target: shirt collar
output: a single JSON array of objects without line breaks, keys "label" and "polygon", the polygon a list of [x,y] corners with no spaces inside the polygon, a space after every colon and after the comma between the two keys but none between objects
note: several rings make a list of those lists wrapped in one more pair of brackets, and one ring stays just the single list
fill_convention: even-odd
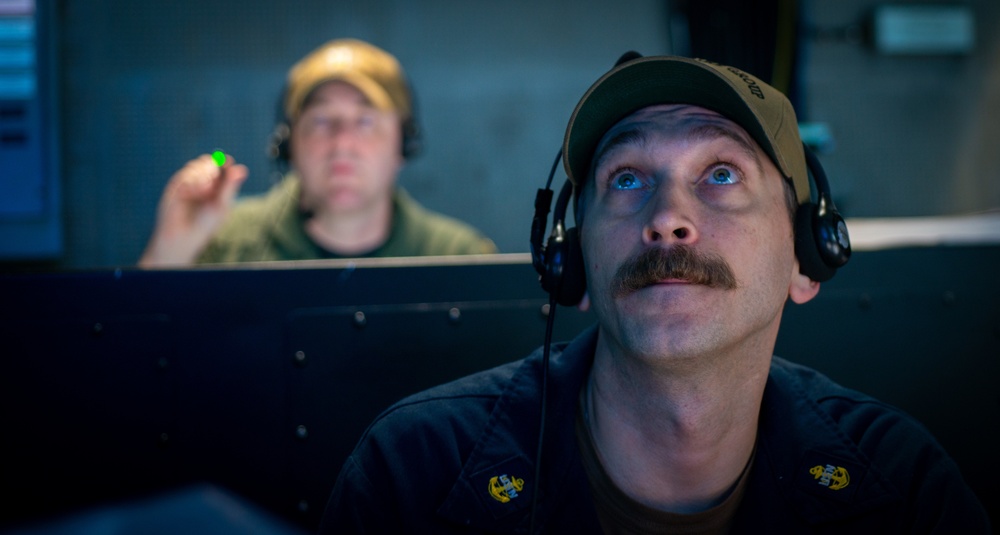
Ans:
[{"label": "shirt collar", "polygon": [[[811,393],[795,371],[804,369],[775,357],[772,363],[762,403],[760,424],[758,433],[759,449],[742,510],[747,517],[774,510],[774,504],[758,503],[780,498],[807,523],[814,524],[850,518],[901,500],[901,495],[856,444],[818,403],[815,394]],[[762,519],[766,524],[777,519]]]},{"label": "shirt collar", "polygon": [[[596,339],[596,327],[590,327],[569,344],[553,344],[549,368],[547,419],[540,486],[534,481],[540,408],[541,348],[522,362],[497,400],[486,427],[476,443],[451,491],[437,512],[456,522],[489,532],[514,533],[527,528],[534,493],[539,492],[536,523],[540,524],[555,511],[568,511],[560,515],[560,531],[585,532],[598,526],[585,474],[581,465],[573,428],[577,396],[591,365]],[[581,508],[580,500],[587,501]]]}]

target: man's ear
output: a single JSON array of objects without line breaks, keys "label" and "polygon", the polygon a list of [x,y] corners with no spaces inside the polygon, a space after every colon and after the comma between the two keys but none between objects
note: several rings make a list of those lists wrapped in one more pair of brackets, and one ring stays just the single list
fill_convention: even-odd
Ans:
[{"label": "man's ear", "polygon": [[789,297],[795,304],[803,304],[814,298],[818,293],[820,289],[820,283],[813,280],[799,271],[800,267],[797,258],[793,265],[793,271],[789,288]]},{"label": "man's ear", "polygon": [[581,300],[577,305],[577,308],[582,312],[586,312],[590,307],[589,291],[586,291],[583,296]]}]

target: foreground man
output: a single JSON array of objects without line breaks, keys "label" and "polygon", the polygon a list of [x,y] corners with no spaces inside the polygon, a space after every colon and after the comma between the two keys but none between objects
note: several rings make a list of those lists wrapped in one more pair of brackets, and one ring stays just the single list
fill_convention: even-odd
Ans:
[{"label": "foreground man", "polygon": [[[592,306],[599,323],[568,344],[554,345],[546,383],[541,350],[526,359],[409,397],[380,416],[362,438],[337,480],[323,524],[328,532],[507,533],[761,533],[989,533],[987,516],[950,458],[920,424],[898,410],[836,384],[815,371],[772,356],[785,302],[804,303],[815,297],[834,266],[804,267],[805,252],[796,248],[796,211],[812,204],[806,160],[792,107],[783,95],[752,76],[732,68],[684,58],[654,57],[627,59],[599,80],[584,96],[569,123],[564,144],[565,167],[579,195],[576,213],[587,293],[580,306]],[[538,434],[543,381],[548,390],[542,446]],[[536,478],[536,454],[541,446],[541,469]]]}]

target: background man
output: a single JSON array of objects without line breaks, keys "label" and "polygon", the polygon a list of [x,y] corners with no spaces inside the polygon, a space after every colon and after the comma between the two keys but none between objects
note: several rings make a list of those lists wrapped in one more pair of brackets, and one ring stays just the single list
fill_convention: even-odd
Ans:
[{"label": "background man", "polygon": [[265,195],[234,204],[235,197],[249,170],[230,159],[220,168],[207,153],[189,162],[171,178],[161,199],[154,233],[138,264],[144,266],[184,265],[193,262],[227,262],[377,256],[405,256],[495,253],[493,242],[465,223],[424,209],[397,186],[397,176],[405,160],[416,152],[419,133],[413,115],[413,102],[404,72],[395,57],[367,43],[351,39],[330,41],[305,57],[290,69],[282,105],[286,121],[276,132],[274,150],[276,158],[289,161],[293,171]]},{"label": "background man", "polygon": [[806,160],[791,105],[781,93],[740,70],[682,57],[650,57],[625,60],[590,88],[571,117],[564,144],[564,166],[579,195],[577,219],[587,293],[580,306],[594,308],[598,323],[568,344],[555,345],[547,368],[542,349],[526,359],[412,396],[384,413],[368,430],[338,477],[323,524],[329,532],[519,533],[536,526],[553,533],[898,533],[903,532],[988,533],[988,519],[951,459],[921,425],[896,409],[836,384],[817,372],[772,355],[785,301],[805,303],[818,294],[820,274],[796,253],[797,210],[812,210]]}]

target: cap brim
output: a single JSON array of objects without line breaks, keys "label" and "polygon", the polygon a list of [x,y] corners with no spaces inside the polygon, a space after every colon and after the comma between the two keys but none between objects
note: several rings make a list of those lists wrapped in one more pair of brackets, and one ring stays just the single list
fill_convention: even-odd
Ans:
[{"label": "cap brim", "polygon": [[314,79],[301,82],[297,93],[290,95],[285,105],[286,116],[293,119],[298,117],[305,102],[315,90],[326,83],[335,82],[342,82],[352,86],[360,91],[372,106],[383,111],[397,111],[390,96],[377,82],[366,76],[355,72],[344,71],[315,77]]},{"label": "cap brim", "polygon": [[786,177],[792,177],[774,145],[762,126],[764,122],[746,102],[741,94],[729,79],[705,63],[687,58],[644,57],[623,64],[611,70],[591,86],[574,111],[568,125],[563,145],[564,167],[570,180],[578,186],[587,178],[592,157],[603,135],[620,120],[639,109],[656,104],[688,104],[700,106],[720,113],[743,127],[768,155]]}]

